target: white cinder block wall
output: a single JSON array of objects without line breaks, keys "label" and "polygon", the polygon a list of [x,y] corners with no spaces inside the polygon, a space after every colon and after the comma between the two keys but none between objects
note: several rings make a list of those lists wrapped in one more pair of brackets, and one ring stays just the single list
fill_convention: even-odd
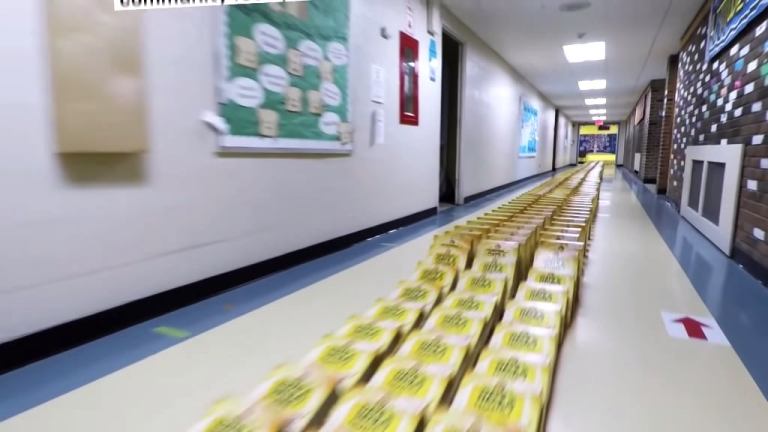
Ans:
[{"label": "white cinder block wall", "polygon": [[[429,81],[425,0],[415,1],[416,36],[420,41],[420,127],[398,125],[398,32],[406,26],[405,0],[351,0],[351,82],[355,151],[351,157],[291,157],[221,156],[216,153],[215,136],[198,121],[201,111],[215,108],[213,8],[145,12],[143,42],[147,91],[149,151],[139,156],[58,156],[55,152],[46,48],[45,0],[0,3],[0,54],[5,60],[0,88],[0,130],[3,139],[0,154],[0,342],[154,294],[436,206],[438,192],[440,81]],[[462,138],[461,188],[465,196],[550,169],[555,109],[455,17],[448,15],[447,23],[467,45]],[[524,94],[541,107],[541,151],[536,159],[519,159],[516,154],[520,137],[519,97]],[[388,76],[386,99],[386,144],[370,145],[370,119],[374,104],[369,101],[370,64],[385,66]],[[384,25],[394,37],[386,41],[378,35]]]}]

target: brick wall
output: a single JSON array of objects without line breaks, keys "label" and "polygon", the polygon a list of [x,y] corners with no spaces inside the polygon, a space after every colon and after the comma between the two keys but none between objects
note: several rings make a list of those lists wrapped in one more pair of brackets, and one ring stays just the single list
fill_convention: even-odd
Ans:
[{"label": "brick wall", "polygon": [[[661,139],[662,115],[664,101],[665,79],[658,79],[651,82],[644,92],[631,112],[627,122],[629,128],[626,149],[630,152],[625,154],[625,165],[633,169],[635,153],[641,153],[640,169],[638,176],[645,182],[655,183],[659,164],[659,155]],[[643,118],[639,123],[635,123],[635,112],[638,106],[644,103],[645,107]]]},{"label": "brick wall", "polygon": [[[638,136],[639,132],[640,134],[643,122],[636,124],[634,118],[634,107],[625,123],[627,126],[627,131],[625,141],[624,165],[630,170],[634,170],[634,165],[635,153],[639,151],[636,146],[641,141]],[[644,92],[641,98],[644,98],[648,95]]]},{"label": "brick wall", "polygon": [[672,145],[672,136],[675,112],[675,101],[677,86],[678,62],[678,55],[673,55],[668,59],[667,75],[663,110],[664,114],[662,119],[661,140],[658,160],[657,183],[657,192],[661,194],[666,193],[669,175],[670,165],[670,157]]},{"label": "brick wall", "polygon": [[631,111],[629,116],[626,121],[627,127],[628,129],[626,139],[625,165],[632,170],[634,169],[635,154],[641,152],[645,141],[645,113],[643,120],[638,123],[635,122],[635,113],[637,106],[645,102],[647,106],[648,93],[648,89],[645,89],[635,106]]},{"label": "brick wall", "polygon": [[673,130],[668,195],[679,207],[681,201],[686,146],[706,144],[746,144],[737,222],[737,233],[734,254],[768,269],[768,245],[763,238],[768,229],[768,168],[768,149],[768,112],[768,30],[765,30],[768,13],[763,13],[712,61],[706,61],[706,20],[701,21],[681,52],[679,60],[675,122]]},{"label": "brick wall", "polygon": [[650,90],[649,103],[646,104],[646,113],[644,121],[646,122],[646,135],[642,151],[643,155],[641,166],[641,178],[646,182],[650,182],[655,183],[657,179],[661,142],[663,113],[663,109],[665,102],[665,91],[666,87],[664,79],[652,80],[649,87]]}]

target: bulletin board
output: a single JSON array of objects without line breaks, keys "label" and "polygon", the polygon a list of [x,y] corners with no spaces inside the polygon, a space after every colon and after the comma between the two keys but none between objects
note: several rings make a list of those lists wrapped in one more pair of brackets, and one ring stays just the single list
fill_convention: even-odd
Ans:
[{"label": "bulletin board", "polygon": [[524,99],[521,102],[521,117],[522,121],[521,134],[521,139],[519,151],[519,157],[535,157],[537,153],[538,145],[539,113],[538,109],[532,104]]},{"label": "bulletin board", "polygon": [[721,51],[732,42],[737,35],[746,28],[749,23],[768,7],[768,0],[713,0],[711,6],[707,35],[707,57],[710,61]]},{"label": "bulletin board", "polygon": [[617,149],[619,129],[619,125],[613,124],[606,130],[600,130],[596,125],[581,125],[579,128],[579,148],[578,152],[579,162],[584,162],[588,159],[597,160],[615,160],[615,156]]},{"label": "bulletin board", "polygon": [[222,7],[220,28],[219,116],[226,122],[226,131],[220,137],[219,143],[222,150],[277,152],[334,153],[348,153],[352,151],[352,127],[350,123],[349,88],[349,0],[325,0],[321,1],[256,4]]}]

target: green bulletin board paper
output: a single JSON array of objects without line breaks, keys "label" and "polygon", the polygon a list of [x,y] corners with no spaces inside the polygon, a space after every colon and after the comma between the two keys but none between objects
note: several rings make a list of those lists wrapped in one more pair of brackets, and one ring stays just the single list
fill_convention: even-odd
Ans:
[{"label": "green bulletin board paper", "polygon": [[222,78],[219,113],[229,125],[229,132],[221,138],[221,148],[272,151],[319,152],[351,152],[351,128],[349,124],[349,0],[315,0],[308,2],[280,3],[231,6],[223,8],[222,67]]}]

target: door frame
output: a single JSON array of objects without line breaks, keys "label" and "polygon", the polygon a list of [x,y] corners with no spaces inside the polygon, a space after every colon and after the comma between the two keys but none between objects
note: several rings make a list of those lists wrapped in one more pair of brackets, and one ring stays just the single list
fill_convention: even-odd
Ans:
[{"label": "door frame", "polygon": [[559,142],[559,138],[558,135],[560,131],[559,124],[560,119],[561,115],[560,109],[556,108],[555,111],[554,132],[552,159],[551,171],[555,171],[557,168],[557,150]]},{"label": "door frame", "polygon": [[[445,54],[445,48],[442,42],[442,36],[446,34],[458,43],[458,70],[456,110],[456,117],[457,121],[456,128],[456,159],[455,168],[454,203],[457,205],[464,205],[464,199],[461,173],[462,151],[462,147],[463,102],[465,83],[465,48],[466,44],[449,25],[443,23],[441,38],[441,47],[442,55],[441,60],[444,60]],[[441,75],[441,84],[443,78]]]}]

